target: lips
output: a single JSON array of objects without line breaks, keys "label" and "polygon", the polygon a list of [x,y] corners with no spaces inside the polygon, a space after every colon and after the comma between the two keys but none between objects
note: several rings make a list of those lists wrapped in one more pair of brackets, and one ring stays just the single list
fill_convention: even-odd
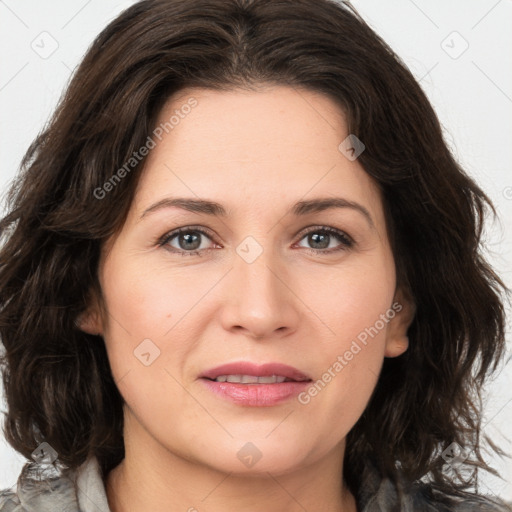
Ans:
[{"label": "lips", "polygon": [[203,372],[198,379],[204,387],[215,395],[238,406],[257,407],[268,407],[275,406],[290,400],[309,386],[312,379],[308,375],[293,367],[279,363],[270,363],[259,365],[248,362],[236,362],[219,366]]},{"label": "lips", "polygon": [[[262,365],[258,365],[250,362],[234,362],[212,368],[202,373],[199,378],[214,380],[218,378],[220,381],[229,382],[245,382],[247,384],[267,383],[271,381],[263,378],[277,376],[277,382],[289,381],[300,382],[312,380],[308,375],[293,367],[280,363],[267,363]],[[249,377],[261,377],[258,382],[248,378]]]}]

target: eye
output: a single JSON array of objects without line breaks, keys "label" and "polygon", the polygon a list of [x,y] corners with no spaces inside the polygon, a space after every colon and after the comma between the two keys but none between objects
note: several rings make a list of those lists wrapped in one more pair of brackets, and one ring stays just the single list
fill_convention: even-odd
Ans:
[{"label": "eye", "polygon": [[[345,233],[337,229],[324,226],[316,226],[305,233],[301,240],[307,239],[307,242],[313,246],[312,248],[305,248],[306,250],[315,254],[323,253],[324,254],[330,254],[331,253],[349,249],[354,246],[354,240]],[[332,246],[333,239],[338,240],[339,244],[338,246]]]},{"label": "eye", "polygon": [[[205,237],[211,240],[212,238],[208,232],[201,228],[196,228],[192,226],[181,228],[166,234],[158,241],[158,245],[167,248],[170,252],[178,253],[184,256],[202,255],[203,251],[211,250],[211,248],[205,248],[202,244],[201,238]],[[173,241],[177,246],[172,244]]]},{"label": "eye", "polygon": [[[212,247],[204,247],[202,237],[206,238],[213,242],[213,236],[203,228],[191,226],[180,228],[166,234],[157,241],[158,245],[165,248],[171,252],[186,256],[202,255],[205,251],[209,251],[213,249]],[[302,234],[301,241],[305,239],[314,247],[310,248],[304,247],[305,250],[314,254],[328,254],[349,249],[354,246],[354,240],[345,233],[337,229],[324,226],[315,226],[308,231]],[[338,240],[338,246],[333,247],[331,242]]]}]

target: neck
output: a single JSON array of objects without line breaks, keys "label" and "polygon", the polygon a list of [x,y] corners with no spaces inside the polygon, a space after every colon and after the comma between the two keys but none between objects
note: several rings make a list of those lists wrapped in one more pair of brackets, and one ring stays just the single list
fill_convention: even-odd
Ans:
[{"label": "neck", "polygon": [[[267,472],[259,474],[244,474],[226,473],[196,461],[189,460],[164,448],[145,431],[144,443],[132,443],[125,429],[125,459],[106,476],[106,491],[111,512],[145,512],[149,510],[156,512],[204,512],[227,512],[243,510],[249,512],[265,511],[270,512],[303,512],[307,510],[322,510],[326,512],[357,512],[357,506],[354,497],[346,486],[342,485],[344,444],[314,463],[283,474]],[[135,438],[141,439],[140,431]]]}]

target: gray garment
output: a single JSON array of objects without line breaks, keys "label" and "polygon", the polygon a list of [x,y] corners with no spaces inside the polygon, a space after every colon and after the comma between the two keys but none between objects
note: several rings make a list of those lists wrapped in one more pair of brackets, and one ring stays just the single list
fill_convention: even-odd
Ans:
[{"label": "gray garment", "polygon": [[16,486],[0,492],[0,512],[111,512],[108,503],[105,489],[97,459],[93,457],[89,459],[75,471],[71,470],[64,471],[52,464],[42,464],[34,462],[25,464],[18,479]]},{"label": "gray garment", "polygon": [[[75,471],[71,470],[64,471],[52,464],[45,464],[29,461],[23,468],[16,485],[9,489],[0,490],[0,512],[110,512],[105,489],[97,459],[93,456]],[[492,502],[490,498],[479,496],[450,508],[436,501],[429,493],[429,484],[414,484],[410,489],[401,508],[397,509],[397,495],[396,488],[388,479],[381,479],[373,466],[368,466],[360,493],[356,496],[359,512],[451,512],[512,512],[512,504]]]}]

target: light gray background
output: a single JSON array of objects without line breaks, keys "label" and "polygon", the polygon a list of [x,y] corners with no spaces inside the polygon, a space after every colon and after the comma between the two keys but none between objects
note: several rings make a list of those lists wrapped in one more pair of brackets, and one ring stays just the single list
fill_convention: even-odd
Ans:
[{"label": "light gray background", "polygon": [[[501,217],[501,223],[488,224],[486,234],[489,257],[508,285],[512,288],[512,63],[509,55],[512,44],[512,0],[354,0],[354,5],[368,22],[401,57],[420,82],[435,108],[444,127],[446,138],[455,155],[495,202]],[[96,0],[54,0],[42,2],[35,0],[0,0],[0,162],[0,193],[5,192],[6,186],[15,174],[23,153],[49,117],[66,85],[71,73],[94,38],[106,24],[134,1]],[[485,413],[485,432],[512,455],[512,433],[512,360],[488,386]],[[512,461],[489,456],[489,460],[506,481],[486,476],[481,483],[481,491],[512,499]],[[11,449],[0,436],[0,490],[15,484],[24,459]]]}]

